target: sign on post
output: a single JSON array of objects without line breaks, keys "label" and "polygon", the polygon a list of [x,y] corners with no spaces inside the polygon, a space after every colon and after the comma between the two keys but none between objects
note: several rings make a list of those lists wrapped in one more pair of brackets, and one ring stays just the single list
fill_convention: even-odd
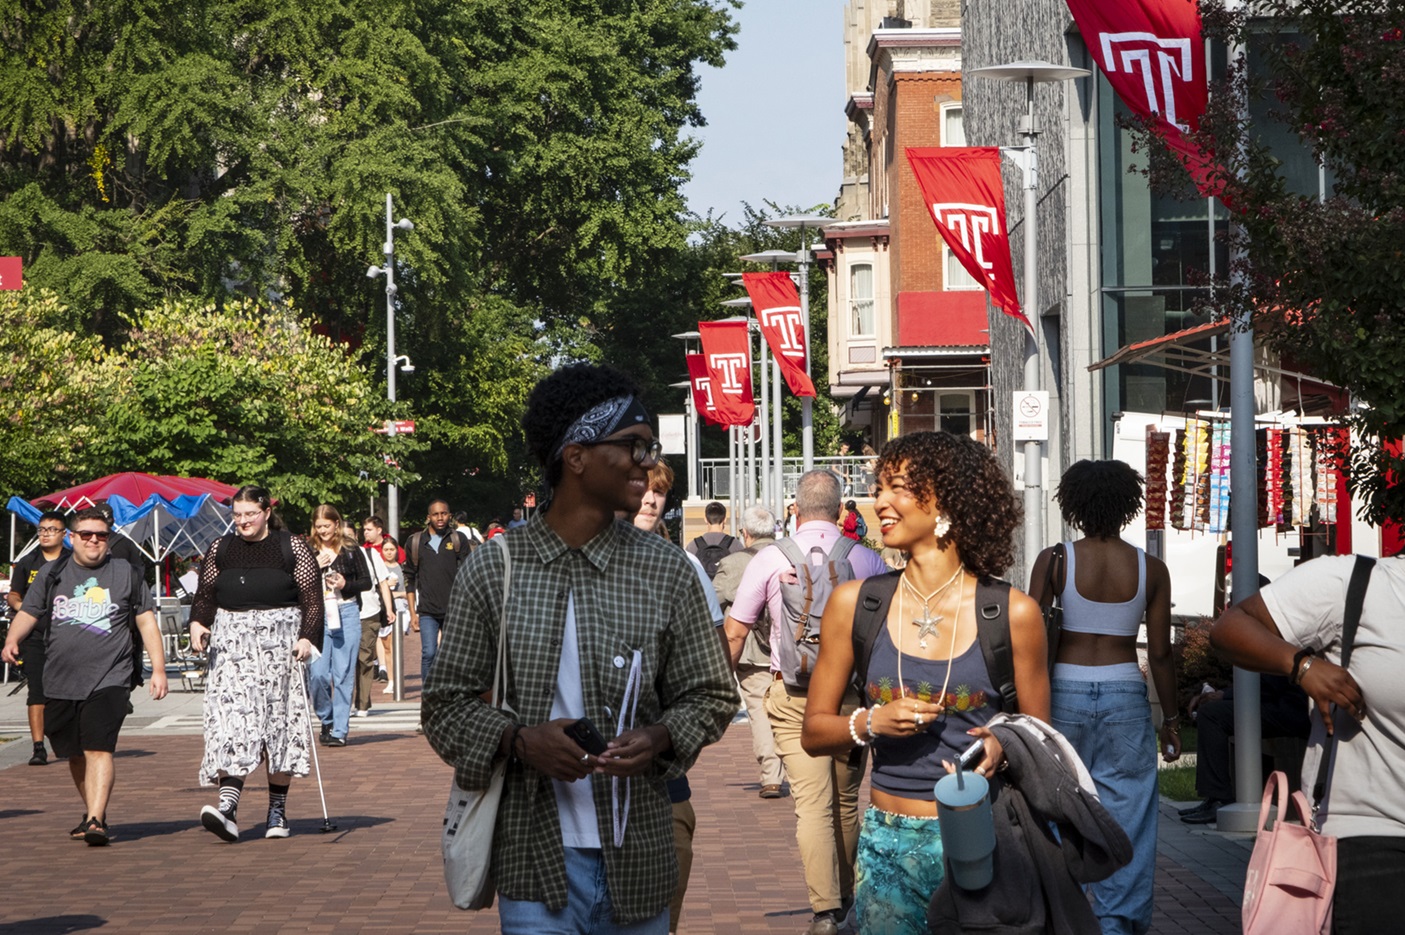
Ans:
[{"label": "sign on post", "polygon": [[1014,391],[1013,396],[1013,438],[1014,442],[1027,441],[1047,441],[1049,437],[1049,395],[1047,391]]},{"label": "sign on post", "polygon": [[658,418],[659,422],[659,438],[665,454],[687,454],[686,416],[682,414],[660,414]]},{"label": "sign on post", "polygon": [[381,427],[373,427],[372,431],[378,434],[394,435],[407,434],[414,434],[416,424],[414,420],[386,420]]}]

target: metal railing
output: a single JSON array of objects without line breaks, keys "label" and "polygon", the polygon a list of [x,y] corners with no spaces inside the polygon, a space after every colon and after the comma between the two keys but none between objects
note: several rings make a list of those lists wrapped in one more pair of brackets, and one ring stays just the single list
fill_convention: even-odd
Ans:
[{"label": "metal railing", "polygon": [[[871,466],[874,456],[849,455],[841,457],[814,458],[815,469],[831,469],[841,478],[844,498],[865,498],[870,496],[874,482]],[[695,498],[707,500],[730,501],[732,497],[731,485],[733,476],[729,460],[725,458],[700,459],[699,468],[699,490],[693,493]],[[802,457],[788,457],[783,460],[783,499],[788,502],[794,499],[797,482],[804,472]],[[761,490],[761,471],[757,464],[751,486],[754,490]],[[748,485],[739,465],[740,490],[746,490]]]}]

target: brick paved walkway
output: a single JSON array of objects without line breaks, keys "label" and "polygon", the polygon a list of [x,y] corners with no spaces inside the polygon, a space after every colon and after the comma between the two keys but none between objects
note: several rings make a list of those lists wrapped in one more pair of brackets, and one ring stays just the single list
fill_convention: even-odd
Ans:
[{"label": "brick paved walkway", "polygon": [[[109,813],[116,840],[104,850],[66,839],[82,810],[63,761],[29,768],[27,737],[0,746],[0,879],[6,883],[0,906],[0,935],[53,935],[88,931],[153,935],[320,933],[490,933],[496,931],[496,914],[454,911],[444,890],[437,838],[450,773],[414,731],[414,705],[379,706],[368,719],[353,719],[350,746],[319,751],[337,833],[323,835],[315,779],[295,782],[290,801],[293,836],[286,840],[263,840],[264,792],[251,782],[241,812],[246,840],[226,845],[198,827],[197,812],[214,797],[194,781],[202,744],[197,731],[200,696],[178,692],[157,705],[137,693],[137,709],[119,744],[117,785]],[[795,844],[791,800],[759,800],[747,726],[739,721],[719,744],[707,750],[691,775],[698,821],[695,864],[682,918],[684,933],[798,933],[810,917]],[[1237,898],[1250,841],[1181,825],[1168,802],[1162,808],[1154,934],[1225,935],[1239,931]],[[22,699],[0,696],[0,725],[23,723]]]}]

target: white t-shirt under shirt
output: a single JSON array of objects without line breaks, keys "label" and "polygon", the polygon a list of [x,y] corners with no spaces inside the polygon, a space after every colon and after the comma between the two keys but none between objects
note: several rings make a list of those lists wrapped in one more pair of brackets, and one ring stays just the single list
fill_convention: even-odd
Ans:
[{"label": "white t-shirt under shirt", "polygon": [[[592,784],[593,776],[572,782],[553,780],[564,846],[571,848],[601,848],[599,826],[593,798]],[[568,595],[560,660],[554,698],[550,714],[551,719],[565,718],[578,719],[586,715],[580,668],[580,657],[574,607],[574,592]],[[605,738],[613,737],[615,725],[596,724],[597,728]]]},{"label": "white t-shirt under shirt", "polygon": [[[1405,835],[1405,739],[1405,626],[1405,558],[1387,558],[1376,562],[1365,597],[1349,668],[1363,695],[1367,715],[1360,727],[1344,712],[1336,720],[1337,743],[1326,798],[1319,815],[1325,814],[1322,833],[1340,837]],[[1339,664],[1347,589],[1356,557],[1331,555],[1304,563],[1262,589],[1261,595],[1283,638],[1296,646],[1320,650],[1328,660]],[[1301,784],[1310,799],[1326,734],[1314,703],[1311,708],[1313,725]]]},{"label": "white t-shirt under shirt", "polygon": [[362,601],[360,615],[363,621],[377,617],[381,612],[380,582],[393,579],[378,550],[361,548],[362,553],[366,558],[371,575],[372,583],[371,587],[361,594]]}]

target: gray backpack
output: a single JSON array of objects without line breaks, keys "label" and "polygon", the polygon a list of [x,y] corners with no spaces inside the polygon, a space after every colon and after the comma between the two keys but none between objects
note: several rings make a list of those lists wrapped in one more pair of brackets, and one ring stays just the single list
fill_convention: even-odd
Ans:
[{"label": "gray backpack", "polygon": [[805,554],[791,538],[781,539],[775,543],[791,564],[796,581],[790,584],[783,573],[779,583],[783,609],[783,619],[772,623],[771,640],[780,665],[780,673],[788,688],[806,689],[818,655],[820,625],[826,603],[833,590],[841,583],[856,578],[848,556],[856,542],[841,536],[827,555],[820,546],[814,546]]}]

